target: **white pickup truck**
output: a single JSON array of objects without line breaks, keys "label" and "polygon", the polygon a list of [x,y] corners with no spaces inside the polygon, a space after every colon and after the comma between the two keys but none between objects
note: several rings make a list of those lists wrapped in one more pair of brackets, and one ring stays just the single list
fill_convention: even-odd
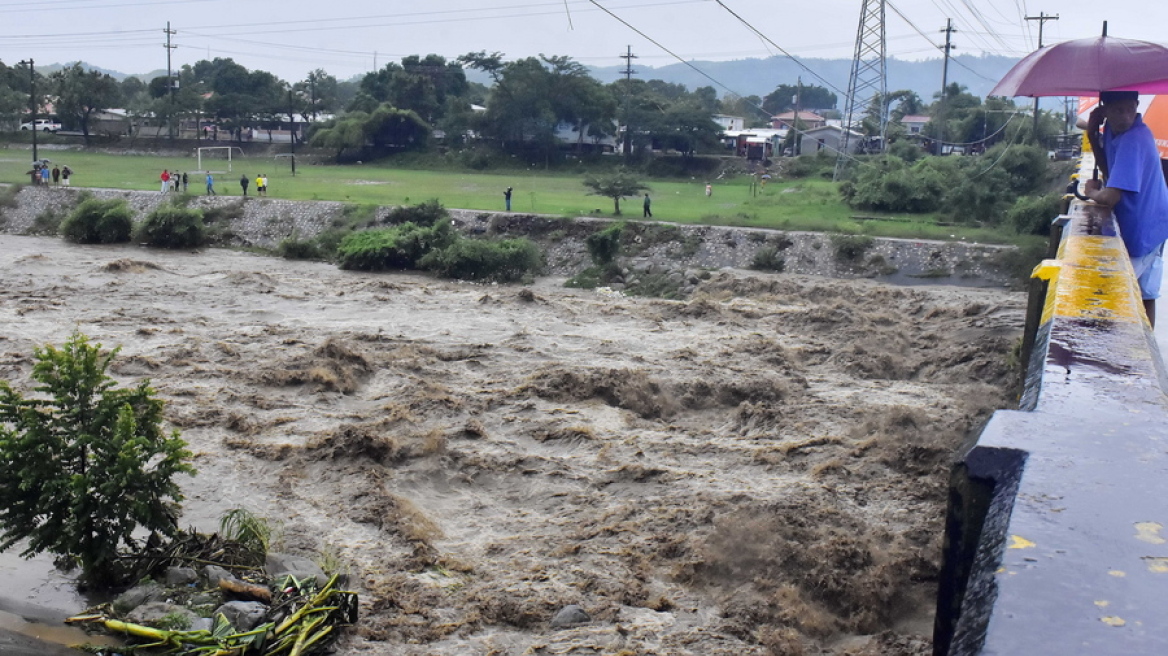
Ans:
[{"label": "white pickup truck", "polygon": [[36,119],[35,122],[27,122],[20,125],[20,131],[27,131],[33,130],[47,132],[57,132],[63,127],[59,122],[49,119]]}]

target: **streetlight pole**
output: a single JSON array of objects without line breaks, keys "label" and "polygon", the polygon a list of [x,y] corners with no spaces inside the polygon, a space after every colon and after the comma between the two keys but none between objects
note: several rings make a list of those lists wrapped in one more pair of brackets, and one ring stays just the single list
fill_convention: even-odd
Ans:
[{"label": "streetlight pole", "polygon": [[32,116],[30,120],[32,136],[33,160],[35,162],[39,161],[37,141],[37,127],[36,123],[37,115],[37,106],[35,90],[35,75],[34,62],[31,57],[27,62],[23,61],[19,62],[22,66],[26,62],[29,68],[30,80],[30,93],[29,104]]}]

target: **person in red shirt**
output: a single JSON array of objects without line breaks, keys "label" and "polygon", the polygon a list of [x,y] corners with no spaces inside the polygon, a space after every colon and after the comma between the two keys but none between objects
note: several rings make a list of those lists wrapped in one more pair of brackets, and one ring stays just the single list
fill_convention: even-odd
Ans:
[{"label": "person in red shirt", "polygon": [[169,190],[171,177],[169,171],[164,169],[160,176],[161,186],[161,193],[165,193]]}]

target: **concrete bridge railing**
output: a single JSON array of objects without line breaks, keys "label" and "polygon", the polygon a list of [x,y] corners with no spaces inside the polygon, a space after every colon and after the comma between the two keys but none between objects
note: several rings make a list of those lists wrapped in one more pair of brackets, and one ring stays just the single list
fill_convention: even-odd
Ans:
[{"label": "concrete bridge railing", "polygon": [[[1034,276],[1046,282],[1036,318],[1026,382],[1019,411],[997,411],[973,446],[959,456],[952,472],[942,572],[934,634],[935,656],[997,655],[1064,656],[1081,654],[1126,656],[1168,654],[1168,482],[1168,378],[1125,249],[1109,210],[1075,200],[1055,224],[1061,228],[1056,255],[1037,268]],[[1087,154],[1081,170],[1089,172],[1093,163]]]}]

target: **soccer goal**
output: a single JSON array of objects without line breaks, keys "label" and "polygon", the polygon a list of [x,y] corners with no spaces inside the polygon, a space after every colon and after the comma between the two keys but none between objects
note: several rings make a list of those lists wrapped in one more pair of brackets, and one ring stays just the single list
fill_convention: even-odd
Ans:
[{"label": "soccer goal", "polygon": [[222,156],[212,151],[226,151],[227,172],[232,172],[232,154],[234,150],[238,150],[242,156],[244,153],[241,147],[235,146],[213,146],[209,147],[200,147],[196,148],[198,163],[197,170],[212,173],[226,173],[223,171],[211,171],[204,168],[202,162],[204,151],[208,151],[208,159],[217,159]]}]

